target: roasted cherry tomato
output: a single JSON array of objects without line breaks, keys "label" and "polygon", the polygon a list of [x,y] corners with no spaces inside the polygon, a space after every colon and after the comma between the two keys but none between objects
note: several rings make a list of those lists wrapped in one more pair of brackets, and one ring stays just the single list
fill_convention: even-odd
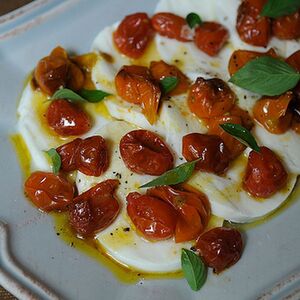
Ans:
[{"label": "roasted cherry tomato", "polygon": [[102,136],[93,136],[82,140],[76,153],[75,159],[75,163],[78,170],[83,173],[89,176],[99,176],[108,169],[108,152],[105,140]]},{"label": "roasted cherry tomato", "polygon": [[188,241],[195,239],[202,233],[207,225],[210,218],[210,205],[205,195],[199,192],[198,193],[182,190],[178,190],[168,186],[160,186],[162,187],[157,187],[147,190],[147,195],[152,197],[156,197],[165,201],[172,205],[177,211],[178,215],[175,232],[175,239],[176,243]]},{"label": "roasted cherry tomato", "polygon": [[83,139],[78,138],[66,144],[62,145],[56,149],[61,158],[61,170],[65,172],[69,172],[74,171],[77,169],[76,162],[76,155],[82,140]]},{"label": "roasted cherry tomato", "polygon": [[127,202],[127,212],[131,220],[137,229],[142,235],[148,239],[153,240],[162,240],[171,238],[174,234],[177,220],[177,213],[175,209],[169,204],[157,198],[144,195],[140,195],[137,191],[129,194],[126,198]]},{"label": "roasted cherry tomato", "polygon": [[235,229],[222,227],[217,227],[212,229],[200,236],[197,242],[195,247],[199,252],[199,254],[207,266],[212,267],[215,273],[219,273],[235,264],[240,258],[242,253],[243,248],[243,244],[242,237],[239,231]]},{"label": "roasted cherry tomato", "polygon": [[229,151],[221,138],[217,136],[197,133],[192,133],[183,137],[182,142],[182,154],[187,161],[192,161],[201,158],[201,160],[197,163],[195,169],[214,173],[219,175],[224,173],[228,167],[230,160],[230,155]]},{"label": "roasted cherry tomato", "polygon": [[47,110],[46,114],[46,118],[49,125],[56,133],[62,136],[80,135],[85,133],[91,128],[91,123],[89,118],[86,113],[82,110],[75,104],[68,101],[68,100],[59,99],[51,102]]},{"label": "roasted cherry tomato", "polygon": [[287,92],[281,96],[273,97],[264,97],[257,101],[254,107],[253,112],[254,118],[266,129],[270,132],[274,134],[281,134],[286,132],[290,127],[292,120],[292,112],[288,109],[289,105],[293,98],[293,92]]},{"label": "roasted cherry tomato", "polygon": [[291,128],[298,134],[300,134],[300,115],[296,114],[293,117]]},{"label": "roasted cherry tomato", "polygon": [[156,61],[151,62],[150,67],[150,71],[154,79],[158,81],[158,82],[166,77],[176,77],[179,81],[177,85],[173,90],[168,93],[168,95],[172,96],[181,94],[185,93],[188,89],[190,84],[188,79],[176,66],[172,65],[170,65],[161,60],[162,61]]},{"label": "roasted cherry tomato", "polygon": [[252,45],[257,46],[265,47],[267,46],[271,36],[271,21],[268,17],[264,17],[260,16],[260,13],[265,4],[266,4],[267,0],[243,0],[239,7],[238,12],[236,27],[238,33],[241,39],[245,42]]},{"label": "roasted cherry tomato", "polygon": [[79,90],[83,87],[85,79],[84,75],[81,69],[75,64],[71,62],[70,61],[69,69],[69,73],[68,80],[66,84],[66,86],[70,89],[74,91],[78,91]]},{"label": "roasted cherry tomato", "polygon": [[115,81],[116,88],[118,95],[128,102],[137,104],[141,106],[144,114],[148,120],[150,124],[154,124],[157,118],[157,113],[159,102],[161,96],[161,92],[158,84],[151,75],[149,69],[142,66],[138,66],[132,65],[130,66],[123,66],[116,76]]},{"label": "roasted cherry tomato", "polygon": [[231,56],[229,61],[228,68],[229,73],[231,76],[235,73],[241,68],[249,62],[249,61],[262,56],[270,56],[275,58],[278,57],[274,49],[272,48],[265,52],[258,52],[246,50],[237,50],[233,52]]},{"label": "roasted cherry tomato", "polygon": [[36,206],[40,209],[47,212],[55,210],[63,210],[72,202],[73,198],[74,190],[73,185],[60,175],[55,175],[52,173],[42,172],[38,171],[31,174],[30,177],[26,180],[24,188],[25,193],[34,204]]},{"label": "roasted cherry tomato", "polygon": [[90,237],[109,226],[115,219],[119,213],[120,207],[118,202],[114,195],[115,190],[119,184],[119,180],[107,180],[98,184],[82,194],[76,197],[69,209],[69,220],[71,226],[80,237]]},{"label": "roasted cherry tomato", "polygon": [[113,35],[113,39],[116,46],[121,53],[129,57],[134,59],[138,58],[143,55],[149,43],[152,39],[153,35],[153,30],[151,26],[151,22],[146,13],[134,13],[136,14],[129,15],[124,18]]},{"label": "roasted cherry tomato", "polygon": [[300,50],[299,50],[295,52],[286,59],[286,62],[294,68],[299,72],[300,72]]},{"label": "roasted cherry tomato", "polygon": [[216,78],[206,80],[203,78],[199,77],[193,85],[191,86],[188,97],[188,105],[191,111],[195,114],[200,118],[210,118],[220,116],[229,111],[233,106],[235,102],[236,98],[235,94],[234,94],[226,83],[220,79]]},{"label": "roasted cherry tomato", "polygon": [[279,159],[273,151],[266,147],[261,147],[259,153],[251,151],[248,158],[248,162],[245,176],[243,180],[243,186],[245,190],[255,197],[266,198],[271,196],[282,188],[286,185],[288,175],[284,167]]},{"label": "roasted cherry tomato", "polygon": [[160,35],[165,36],[171,39],[175,39],[184,42],[192,41],[193,39],[192,31],[190,29],[185,19],[177,15],[171,13],[167,13],[161,12],[163,13],[158,13],[153,16],[151,20],[152,25],[156,32],[158,32]]},{"label": "roasted cherry tomato", "polygon": [[225,27],[218,23],[212,22],[205,22],[196,28],[195,32],[195,36],[194,40],[197,47],[201,50],[207,54],[211,56],[214,56],[218,54],[228,39],[229,35],[228,31]]},{"label": "roasted cherry tomato", "polygon": [[136,130],[130,132],[123,136],[120,142],[120,153],[124,162],[128,169],[136,173],[141,174],[147,174],[157,176],[162,174],[172,168],[173,164],[173,157],[170,151],[167,146],[162,140],[161,138],[154,133],[146,130]]},{"label": "roasted cherry tomato", "polygon": [[220,137],[224,142],[230,153],[230,157],[232,160],[239,156],[245,149],[246,147],[232,136],[224,131],[220,126],[220,124],[229,123],[238,124],[242,125],[242,122],[241,117],[228,115],[229,116],[223,116],[215,118],[209,120],[208,125],[208,129],[209,134],[216,135]]},{"label": "roasted cherry tomato", "polygon": [[242,118],[241,119],[241,122],[242,126],[249,130],[251,130],[254,124],[252,119],[248,112],[248,111],[241,109],[238,105],[234,105],[233,107],[228,114],[231,116],[238,117]]},{"label": "roasted cherry tomato", "polygon": [[273,33],[277,38],[282,39],[298,39],[300,36],[300,10],[293,14],[285,16],[280,17],[274,20],[273,19],[272,28]]}]

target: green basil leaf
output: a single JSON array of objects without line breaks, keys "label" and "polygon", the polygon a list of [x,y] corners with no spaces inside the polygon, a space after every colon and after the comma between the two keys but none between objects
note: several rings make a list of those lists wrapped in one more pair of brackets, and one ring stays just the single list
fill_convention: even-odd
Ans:
[{"label": "green basil leaf", "polygon": [[265,16],[273,18],[277,18],[283,16],[289,15],[297,11],[300,7],[300,1],[298,0],[268,0],[268,1],[264,6],[261,12],[261,16]]},{"label": "green basil leaf", "polygon": [[172,77],[166,77],[160,80],[160,84],[162,89],[163,94],[165,95],[167,94],[174,89],[178,85],[179,81],[180,80],[176,77]]},{"label": "green basil leaf", "polygon": [[181,264],[183,273],[186,279],[192,290],[197,291],[201,289],[205,282],[207,277],[207,268],[201,259],[198,255],[191,251],[186,249],[182,249],[181,258]]},{"label": "green basil leaf", "polygon": [[52,170],[55,175],[57,175],[59,172],[61,165],[61,158],[59,154],[58,153],[55,148],[52,148],[47,151],[45,151],[47,155],[48,155],[52,162]]},{"label": "green basil leaf", "polygon": [[260,148],[257,143],[255,139],[251,133],[245,128],[242,125],[229,123],[223,123],[225,124],[220,124],[220,127],[225,131],[234,137],[242,143],[244,144],[252,149],[257,152],[260,152]]},{"label": "green basil leaf", "polygon": [[190,178],[194,170],[196,163],[201,159],[197,159],[197,160],[189,162],[184,163],[180,165],[173,169],[166,172],[157,178],[139,187],[142,188],[151,187],[155,186],[172,185],[178,184],[184,182],[189,178]]},{"label": "green basil leaf", "polygon": [[189,13],[186,17],[186,21],[188,24],[190,28],[194,28],[197,25],[201,25],[202,23],[202,21],[199,15],[195,13],[191,12],[193,13]]},{"label": "green basil leaf", "polygon": [[252,60],[249,62],[239,70],[231,77],[229,81],[234,84],[238,86],[248,90],[262,95],[271,96],[275,96],[280,95],[289,90],[295,87],[300,79],[300,73],[296,73],[298,72],[288,64],[282,60],[267,56],[263,56]]},{"label": "green basil leaf", "polygon": [[67,99],[75,101],[85,101],[93,103],[95,103],[99,102],[111,94],[108,93],[100,90],[90,90],[82,89],[77,93],[69,89],[65,88],[64,89],[60,89],[55,92],[51,98],[52,100],[57,99]]}]

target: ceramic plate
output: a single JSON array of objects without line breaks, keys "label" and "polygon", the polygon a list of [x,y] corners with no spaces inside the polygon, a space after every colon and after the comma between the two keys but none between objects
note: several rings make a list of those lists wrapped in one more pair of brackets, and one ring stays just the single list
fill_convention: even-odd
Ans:
[{"label": "ceramic plate", "polygon": [[[192,292],[184,280],[142,280],[135,284],[123,284],[105,267],[63,241],[57,236],[51,217],[38,211],[27,202],[22,192],[23,178],[15,152],[9,137],[14,133],[17,120],[16,109],[24,80],[40,58],[48,54],[50,50],[59,44],[67,49],[79,53],[88,52],[93,39],[100,30],[130,13],[141,11],[153,12],[157,1],[123,0],[56,1],[38,0],[25,7],[0,19],[0,156],[1,178],[0,182],[1,200],[0,219],[5,223],[0,226],[1,243],[0,248],[0,284],[21,299],[126,299],[130,300],[141,299],[145,300],[166,299],[178,300],[189,299],[280,299],[289,296],[299,299],[300,242],[299,227],[300,203],[299,185],[288,205],[266,223],[248,229],[245,233],[246,244],[242,259],[233,267],[219,276],[209,275],[207,283],[200,292]],[[9,247],[12,257],[6,252]]]}]

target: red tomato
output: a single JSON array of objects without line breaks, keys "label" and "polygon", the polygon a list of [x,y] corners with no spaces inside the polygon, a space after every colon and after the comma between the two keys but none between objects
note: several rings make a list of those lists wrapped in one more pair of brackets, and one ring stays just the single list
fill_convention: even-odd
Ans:
[{"label": "red tomato", "polygon": [[255,197],[266,198],[271,196],[282,188],[286,185],[288,175],[284,167],[275,153],[266,147],[261,147],[260,153],[254,152],[256,151],[251,151],[248,158],[248,162],[245,176],[243,180],[243,186],[245,190]]},{"label": "red tomato", "polygon": [[78,91],[79,90],[83,87],[85,79],[84,75],[80,68],[75,64],[71,62],[70,63],[69,67],[68,80],[66,86],[70,89],[74,91]]},{"label": "red tomato", "polygon": [[120,209],[119,204],[113,193],[119,184],[119,180],[107,180],[98,184],[82,194],[76,197],[69,209],[69,220],[71,226],[80,237],[88,237],[93,235],[109,226],[114,221],[118,214]]},{"label": "red tomato", "polygon": [[240,258],[242,253],[243,248],[243,244],[242,237],[239,231],[235,229],[222,227],[218,227],[210,230],[199,237],[195,246],[206,265],[214,269],[214,273],[219,273],[235,264]]},{"label": "red tomato", "polygon": [[181,94],[185,93],[188,89],[190,84],[189,80],[176,66],[172,65],[170,65],[161,60],[162,61],[152,61],[150,65],[150,71],[154,79],[158,81],[158,82],[166,77],[176,77],[179,81],[177,85],[173,90],[168,93],[168,95],[172,96]]},{"label": "red tomato", "polygon": [[218,23],[212,22],[204,22],[204,23],[197,27],[195,31],[195,36],[194,40],[197,47],[201,50],[207,54],[211,56],[216,56],[220,51],[228,39],[229,35],[228,31],[225,27]]},{"label": "red tomato", "polygon": [[72,202],[73,198],[74,190],[73,185],[60,175],[54,175],[53,173],[41,172],[33,172],[30,176],[26,181],[24,187],[25,193],[32,202],[40,209],[47,212],[55,210],[63,210]]},{"label": "red tomato", "polygon": [[171,187],[167,186],[160,186],[162,187],[157,187],[147,190],[147,195],[152,197],[156,197],[169,203],[176,209],[178,213],[178,217],[176,225],[175,234],[175,239],[176,243],[188,241],[192,240],[198,237],[204,230],[208,223],[210,216],[210,205],[205,195],[199,192],[198,193],[182,190],[177,190]]},{"label": "red tomato", "polygon": [[286,132],[290,127],[292,120],[292,112],[288,110],[289,105],[293,98],[293,92],[287,92],[281,96],[273,97],[264,97],[257,101],[254,107],[253,112],[254,117],[265,129],[274,134],[282,134]]},{"label": "red tomato", "polygon": [[280,17],[274,20],[273,19],[272,29],[273,33],[277,38],[282,39],[298,39],[300,36],[300,10],[293,14],[285,16]]},{"label": "red tomato", "polygon": [[260,13],[265,4],[266,4],[267,0],[243,0],[239,7],[238,12],[236,27],[238,33],[241,39],[245,42],[252,45],[257,46],[265,47],[267,46],[271,36],[271,22],[269,18],[260,16]]},{"label": "red tomato", "polygon": [[76,158],[76,154],[81,143],[82,139],[78,138],[66,144],[62,145],[56,149],[61,158],[61,170],[65,172],[69,172],[74,171],[77,169],[75,158]]},{"label": "red tomato", "polygon": [[120,153],[124,162],[128,169],[136,173],[141,174],[146,174],[156,176],[160,175],[172,168],[173,164],[173,157],[170,151],[165,143],[156,134],[146,130],[136,130],[130,132],[123,136],[120,142]]},{"label": "red tomato", "polygon": [[232,108],[234,104],[236,99],[235,95],[226,83],[220,79],[216,78],[206,80],[203,78],[199,77],[193,85],[191,86],[188,97],[188,105],[191,111],[195,114],[200,118],[210,118],[220,116],[227,112]]},{"label": "red tomato", "polygon": [[185,19],[177,15],[171,13],[167,13],[161,12],[163,13],[158,13],[153,16],[151,20],[152,25],[156,32],[158,32],[160,35],[165,36],[171,39],[175,39],[184,42],[192,41],[193,40],[192,33]]},{"label": "red tomato", "polygon": [[295,52],[286,59],[286,62],[294,68],[295,68],[296,71],[300,72],[300,50],[299,50]]},{"label": "red tomato", "polygon": [[134,13],[136,14],[129,15],[124,18],[113,35],[113,39],[116,46],[121,53],[129,57],[134,59],[138,58],[143,55],[149,43],[152,39],[153,35],[153,30],[151,26],[151,22],[146,13]]},{"label": "red tomato", "polygon": [[157,198],[144,195],[140,195],[137,191],[129,194],[126,198],[127,202],[127,212],[130,218],[137,229],[145,238],[152,240],[162,240],[171,238],[174,235],[177,218],[177,214],[175,209],[172,206]]},{"label": "red tomato", "polygon": [[78,170],[83,173],[89,176],[99,176],[108,169],[108,152],[106,144],[105,139],[100,136],[93,136],[83,140],[80,144],[75,157],[75,163]]},{"label": "red tomato", "polygon": [[133,65],[129,66],[123,66],[116,76],[115,79],[115,84],[118,95],[122,98],[128,102],[137,104],[141,106],[144,114],[148,120],[150,124],[154,124],[157,118],[157,112],[161,94],[160,88],[158,83],[154,79],[151,75],[149,69],[142,66],[138,66]]},{"label": "red tomato", "polygon": [[67,100],[59,99],[51,102],[47,110],[46,114],[46,118],[49,126],[58,134],[62,136],[82,135],[88,131],[91,127],[91,123],[89,118],[86,113],[82,110],[76,105]]},{"label": "red tomato", "polygon": [[241,122],[243,127],[248,128],[246,129],[251,130],[254,124],[252,119],[248,112],[248,111],[241,109],[238,105],[234,105],[232,109],[230,110],[229,115],[232,116],[236,117],[240,117],[242,122]]},{"label": "red tomato", "polygon": [[199,170],[210,172],[217,174],[223,174],[228,167],[230,160],[230,155],[229,151],[220,137],[212,135],[208,135],[197,133],[192,133],[183,137],[182,142],[182,154],[187,161],[192,161],[201,158],[201,159],[196,165],[196,169]]}]

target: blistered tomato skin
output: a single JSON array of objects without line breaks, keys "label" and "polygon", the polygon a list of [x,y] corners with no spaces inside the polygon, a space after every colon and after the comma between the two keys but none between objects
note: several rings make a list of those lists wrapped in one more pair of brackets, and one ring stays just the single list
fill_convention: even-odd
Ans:
[{"label": "blistered tomato skin", "polygon": [[131,58],[136,59],[142,56],[146,49],[153,36],[153,30],[151,26],[151,22],[146,13],[134,13],[136,14],[129,15],[124,18],[113,35],[113,39],[116,46],[121,53]]},{"label": "blistered tomato skin", "polygon": [[167,146],[158,135],[147,130],[136,130],[128,133],[121,139],[119,147],[122,158],[127,168],[136,173],[141,174],[146,174],[156,176],[158,176],[169,170],[173,167],[173,157],[170,151]]},{"label": "blistered tomato skin", "polygon": [[272,27],[272,31],[274,35],[275,36],[280,39],[286,40],[293,39],[298,39],[300,36],[300,10],[292,14],[287,16],[283,16],[273,20]]},{"label": "blistered tomato skin", "polygon": [[243,242],[242,237],[239,231],[235,229],[222,227],[214,228],[200,236],[195,247],[199,252],[199,254],[207,266],[213,268],[214,272],[218,274],[228,268],[235,264],[240,258],[242,253],[243,247]]},{"label": "blistered tomato skin", "polygon": [[65,172],[69,172],[74,171],[77,169],[76,164],[76,155],[82,140],[83,139],[78,138],[66,144],[62,145],[56,149],[61,158],[61,170]]},{"label": "blistered tomato skin", "polygon": [[211,172],[219,175],[224,173],[229,165],[230,159],[230,155],[229,151],[220,137],[212,135],[208,135],[197,133],[193,133],[187,135],[183,137],[182,142],[182,153],[184,157],[187,161],[192,161],[201,158],[201,160],[197,163],[195,168],[202,171]]},{"label": "blistered tomato skin", "polygon": [[172,206],[157,198],[144,195],[140,195],[137,191],[129,194],[126,198],[127,202],[127,212],[131,220],[139,232],[146,238],[150,240],[163,240],[171,238],[174,235],[177,218],[176,210]]},{"label": "blistered tomato skin", "polygon": [[152,25],[156,32],[163,36],[167,37],[171,39],[175,39],[182,42],[188,42],[193,40],[193,36],[191,31],[189,28],[187,23],[185,19],[177,15],[171,13],[167,13],[161,12],[163,13],[158,13],[153,16],[151,20]]},{"label": "blistered tomato skin", "polygon": [[251,151],[248,158],[248,162],[245,175],[243,181],[243,188],[253,196],[263,198],[268,198],[285,186],[287,181],[288,175],[284,167],[279,159],[273,151],[266,147],[261,147],[259,153]]},{"label": "blistered tomato skin", "polygon": [[26,195],[33,203],[36,206],[42,211],[49,212],[55,210],[65,210],[68,205],[72,202],[73,198],[74,190],[73,185],[60,175],[55,175],[52,173],[42,172],[38,171],[31,174],[29,178],[25,181],[24,190]]},{"label": "blistered tomato skin", "polygon": [[109,162],[107,146],[104,138],[100,136],[93,136],[82,140],[76,153],[75,159],[75,163],[78,170],[86,175],[91,176],[99,176],[107,170]]},{"label": "blistered tomato skin", "polygon": [[197,47],[204,52],[210,56],[216,56],[220,51],[228,39],[229,37],[229,33],[227,29],[225,27],[218,23],[212,22],[205,22],[196,28],[195,33],[195,38],[194,40]]},{"label": "blistered tomato skin", "polygon": [[206,79],[199,77],[196,81],[191,87],[188,96],[188,105],[192,113],[196,114],[200,118],[210,118],[220,116],[224,114],[230,110],[233,106],[235,102],[236,98],[235,94],[231,90],[230,88],[223,80],[216,78],[206,80]]},{"label": "blistered tomato skin", "polygon": [[93,237],[98,232],[109,226],[115,219],[119,213],[120,207],[118,202],[114,195],[115,190],[119,184],[119,180],[107,180],[98,184],[82,194],[76,197],[69,209],[69,221],[71,226],[79,237],[85,238],[88,237]]},{"label": "blistered tomato skin", "polygon": [[175,231],[175,242],[177,243],[189,241],[197,238],[204,230],[209,222],[210,216],[211,211],[209,202],[205,195],[199,192],[185,190],[181,190],[173,188],[169,186],[160,186],[162,187],[157,187],[147,190],[147,195],[149,196],[158,198],[172,205],[178,214]]},{"label": "blistered tomato skin", "polygon": [[267,46],[271,36],[271,20],[267,17],[263,17],[259,15],[267,1],[268,0],[243,0],[239,7],[238,12],[236,27],[238,33],[241,39],[246,43],[251,45],[265,47]]},{"label": "blistered tomato skin", "polygon": [[48,108],[46,113],[46,117],[48,124],[58,135],[63,136],[81,135],[85,133],[89,130],[91,126],[91,122],[87,114],[76,105],[67,100],[59,99],[51,102]]}]

